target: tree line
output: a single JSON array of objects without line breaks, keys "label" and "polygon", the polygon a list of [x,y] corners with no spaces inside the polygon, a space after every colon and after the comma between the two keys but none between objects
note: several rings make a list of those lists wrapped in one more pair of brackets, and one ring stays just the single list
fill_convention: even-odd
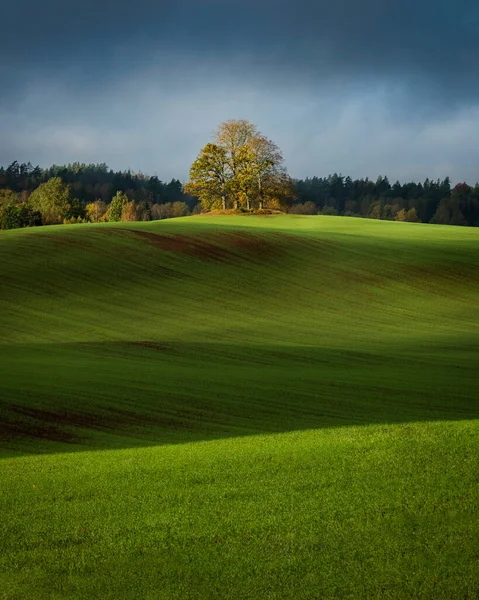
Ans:
[{"label": "tree line", "polygon": [[314,177],[295,181],[297,200],[289,211],[304,214],[326,214],[365,217],[379,219],[470,226],[479,226],[479,184],[472,186],[465,183],[460,183],[452,187],[449,177],[433,181],[428,178],[422,183],[409,182],[402,184],[398,181],[392,184],[386,176],[379,176],[375,182],[367,178],[354,180],[336,173],[325,178]]},{"label": "tree line", "polygon": [[150,220],[188,215],[199,210],[197,199],[185,193],[181,182],[174,178],[167,184],[156,177],[130,171],[113,171],[104,164],[93,164],[75,163],[61,166],[55,165],[46,169],[15,161],[7,167],[0,167],[0,229],[7,229],[46,224],[115,221],[125,221]]},{"label": "tree line", "polygon": [[433,181],[427,178],[423,183],[390,183],[388,176],[380,176],[374,181],[367,178],[355,179],[340,174],[302,179],[292,179],[287,173],[281,151],[276,144],[259,132],[256,126],[246,120],[239,119],[223,122],[215,132],[212,141],[207,143],[191,166],[189,180],[184,186],[177,178],[166,183],[155,177],[129,171],[113,171],[105,164],[76,163],[44,169],[16,161],[6,167],[0,167],[0,229],[8,229],[46,224],[112,221],[142,221],[176,217],[208,211],[257,212],[279,211],[297,214],[317,214],[352,216],[391,220],[471,226],[479,226],[479,184],[472,186],[462,183],[452,187],[449,177]]}]

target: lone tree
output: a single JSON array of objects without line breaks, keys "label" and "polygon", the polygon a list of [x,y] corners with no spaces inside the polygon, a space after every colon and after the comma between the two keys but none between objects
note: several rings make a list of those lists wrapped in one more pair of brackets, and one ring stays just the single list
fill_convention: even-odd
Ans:
[{"label": "lone tree", "polygon": [[204,147],[190,168],[190,180],[185,187],[185,191],[199,198],[204,210],[235,208],[244,208],[248,210],[265,208],[284,209],[294,200],[293,184],[285,169],[283,156],[277,145],[259,132],[255,125],[246,120],[228,120],[221,124],[214,134],[214,141]]}]

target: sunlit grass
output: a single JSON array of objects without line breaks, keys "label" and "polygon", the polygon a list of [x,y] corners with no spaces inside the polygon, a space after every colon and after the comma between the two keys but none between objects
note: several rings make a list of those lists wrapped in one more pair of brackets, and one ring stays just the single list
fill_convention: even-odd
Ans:
[{"label": "sunlit grass", "polygon": [[479,495],[478,421],[345,428],[214,441],[176,446],[14,458],[0,462],[0,476],[9,486],[2,499],[2,557],[2,592],[6,598],[365,598],[473,598],[478,596],[477,555]]}]

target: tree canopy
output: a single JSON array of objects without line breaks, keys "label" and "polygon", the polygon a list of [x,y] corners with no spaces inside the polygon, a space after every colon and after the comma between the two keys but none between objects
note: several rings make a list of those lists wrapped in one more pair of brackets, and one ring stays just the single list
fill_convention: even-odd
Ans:
[{"label": "tree canopy", "polygon": [[29,206],[34,210],[39,211],[42,215],[44,223],[49,224],[61,223],[66,217],[70,216],[72,205],[72,200],[69,186],[63,183],[60,177],[53,177],[46,182],[40,185],[30,196],[28,202]]},{"label": "tree canopy", "polygon": [[247,210],[268,208],[277,209],[285,209],[294,199],[294,190],[293,183],[286,171],[282,154],[277,145],[259,132],[256,126],[244,119],[226,121],[219,126],[214,135],[214,141],[206,144],[192,165],[190,171],[190,180],[185,187],[186,192],[200,198],[203,210],[242,208]]}]

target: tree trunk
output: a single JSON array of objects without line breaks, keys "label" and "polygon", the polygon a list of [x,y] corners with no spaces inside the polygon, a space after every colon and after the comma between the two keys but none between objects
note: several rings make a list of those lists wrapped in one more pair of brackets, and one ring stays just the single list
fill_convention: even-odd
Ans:
[{"label": "tree trunk", "polygon": [[225,196],[222,196],[222,204],[223,210],[226,210],[226,201]]}]

